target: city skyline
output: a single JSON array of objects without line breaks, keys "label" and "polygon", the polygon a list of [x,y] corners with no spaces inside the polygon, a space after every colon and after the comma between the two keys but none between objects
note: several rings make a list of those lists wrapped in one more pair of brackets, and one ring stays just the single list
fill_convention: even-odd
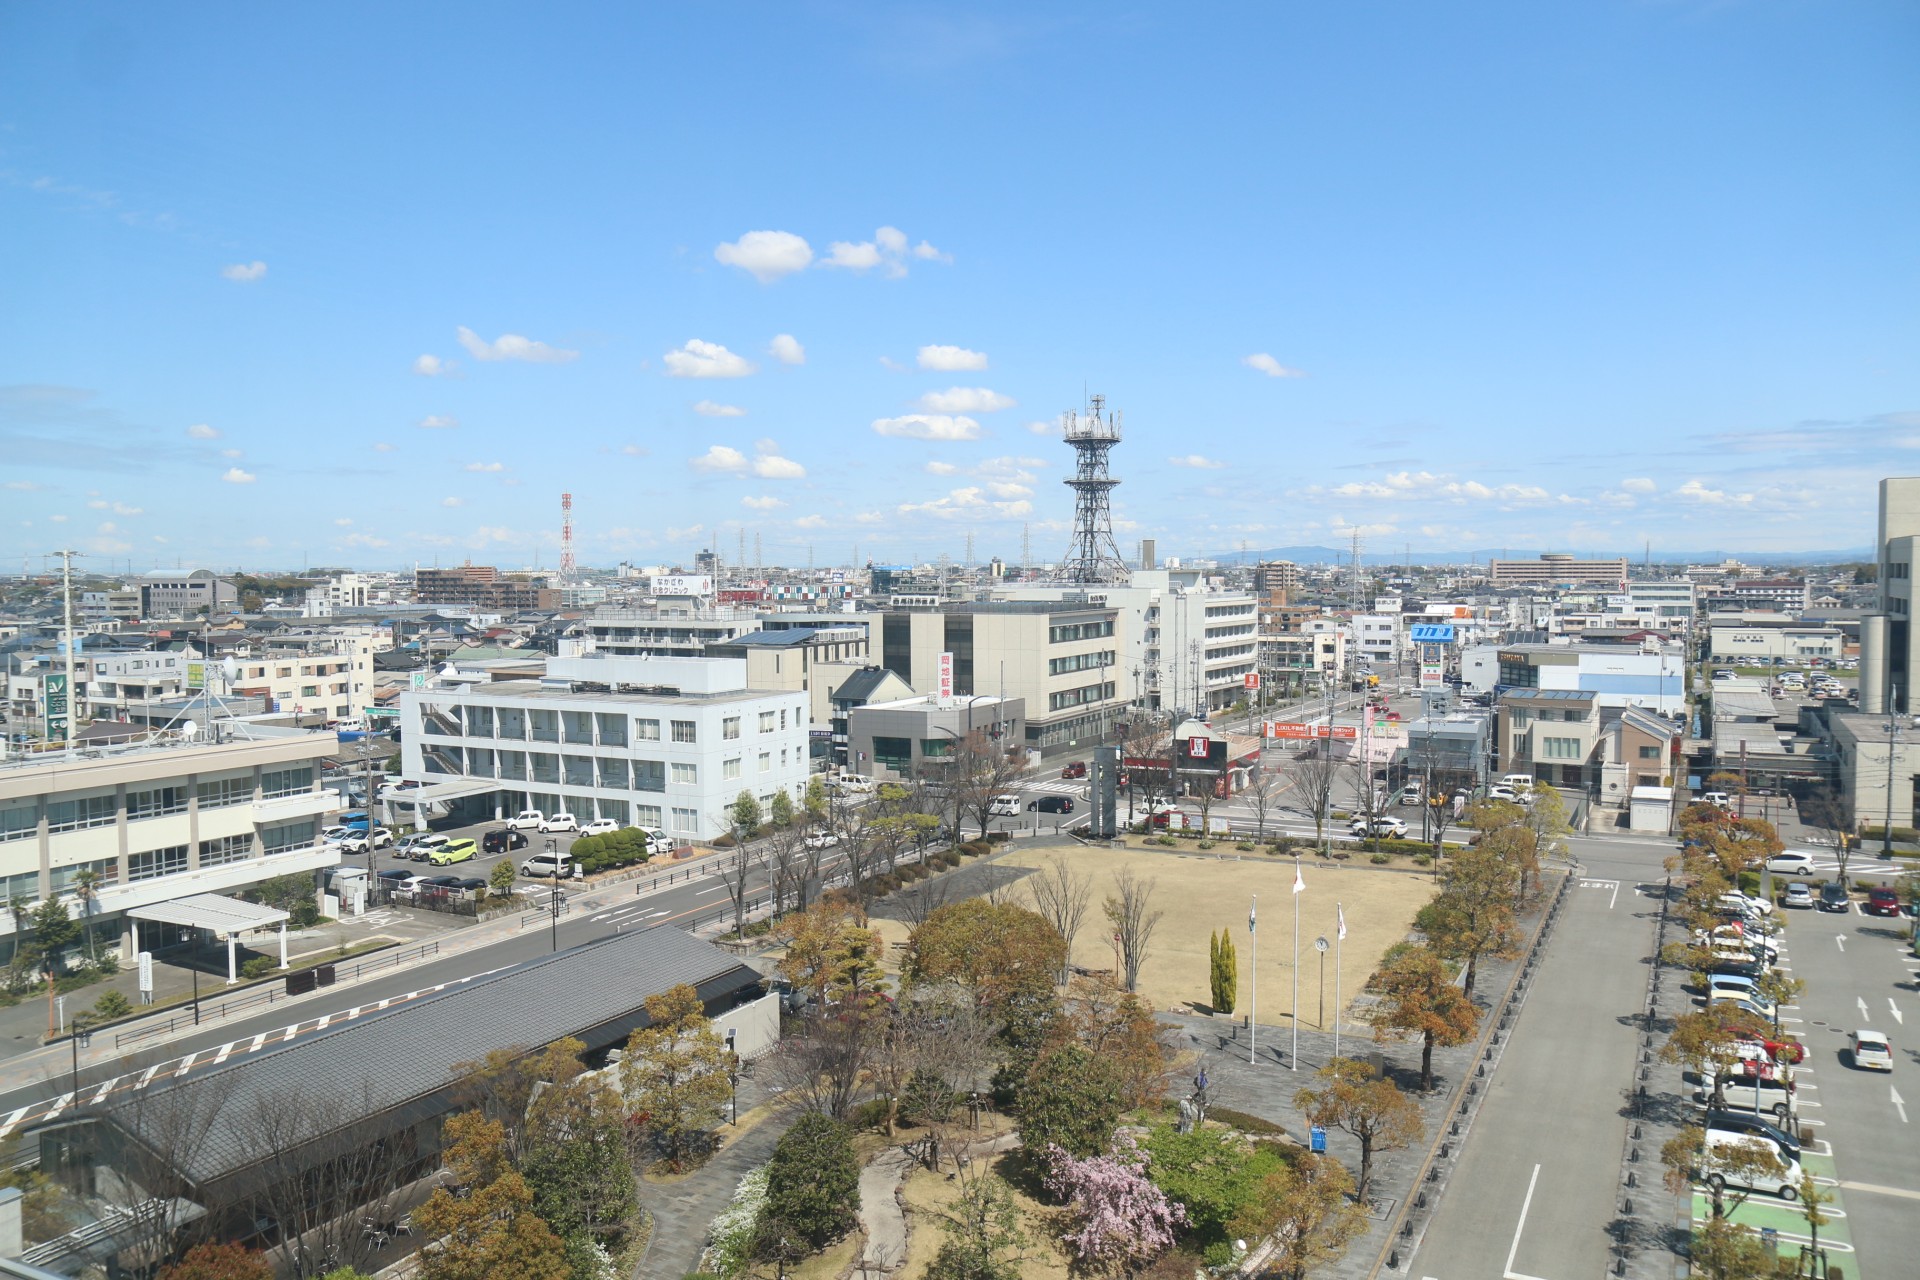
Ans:
[{"label": "city skyline", "polygon": [[698,547],[760,541],[765,562],[927,561],[974,541],[977,560],[1062,557],[1073,507],[1057,416],[1099,392],[1125,416],[1114,505],[1121,549],[1153,536],[1166,556],[1347,543],[1430,556],[1490,549],[1769,552],[1871,544],[1873,481],[1920,468],[1920,382],[1905,215],[1919,184],[1908,146],[1920,99],[1897,56],[1920,32],[1907,6],[1611,5],[1574,13],[1510,4],[1399,15],[1390,41],[1373,14],[1231,11],[1240,39],[1155,11],[904,10],[822,6],[753,17],[589,9],[546,27],[496,5],[382,11],[379,40],[352,14],[14,10],[0,57],[15,92],[0,110],[0,204],[16,232],[0,250],[14,304],[0,320],[5,557],[34,560],[61,545],[145,567],[558,563],[561,492],[572,492],[580,564],[687,562]]}]

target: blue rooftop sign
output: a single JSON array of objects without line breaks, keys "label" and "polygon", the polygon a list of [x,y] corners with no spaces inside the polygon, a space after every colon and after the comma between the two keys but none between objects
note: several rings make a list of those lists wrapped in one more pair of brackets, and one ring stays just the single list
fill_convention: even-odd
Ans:
[{"label": "blue rooftop sign", "polygon": [[1450,624],[1414,624],[1410,629],[1410,639],[1416,643],[1452,643],[1455,638],[1455,628]]}]

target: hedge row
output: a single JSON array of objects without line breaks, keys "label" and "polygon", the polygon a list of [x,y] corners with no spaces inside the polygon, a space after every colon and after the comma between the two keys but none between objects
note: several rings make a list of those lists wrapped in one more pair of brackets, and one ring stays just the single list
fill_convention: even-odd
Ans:
[{"label": "hedge row", "polygon": [[649,857],[646,832],[638,828],[623,828],[606,834],[583,837],[574,842],[570,850],[573,860],[588,874],[645,863]]}]

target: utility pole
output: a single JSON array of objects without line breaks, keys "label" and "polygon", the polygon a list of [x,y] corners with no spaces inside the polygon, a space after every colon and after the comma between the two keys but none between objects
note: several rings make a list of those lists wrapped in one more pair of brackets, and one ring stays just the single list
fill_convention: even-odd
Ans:
[{"label": "utility pole", "polygon": [[76,679],[76,664],[71,575],[71,563],[74,556],[81,553],[71,550],[62,550],[55,553],[62,559],[64,629],[65,649],[65,699],[66,711],[63,727],[64,746],[69,757],[74,749],[78,712]]}]

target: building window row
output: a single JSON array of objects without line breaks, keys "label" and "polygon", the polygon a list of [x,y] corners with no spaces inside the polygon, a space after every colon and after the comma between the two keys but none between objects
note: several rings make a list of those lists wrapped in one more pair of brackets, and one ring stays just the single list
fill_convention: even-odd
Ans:
[{"label": "building window row", "polygon": [[261,833],[263,852],[269,856],[312,847],[317,835],[317,822],[312,819],[305,819],[262,828]]},{"label": "building window row", "polygon": [[1057,676],[1083,670],[1103,668],[1114,665],[1117,654],[1112,649],[1049,659],[1049,676]]},{"label": "building window row", "polygon": [[167,875],[184,873],[188,868],[188,845],[181,844],[158,849],[130,854],[128,859],[129,881],[135,882]]},{"label": "building window row", "polygon": [[47,803],[47,822],[49,831],[56,833],[114,824],[118,819],[119,803],[113,794],[54,801]]},{"label": "building window row", "polygon": [[288,796],[309,792],[313,789],[314,772],[312,766],[299,766],[282,770],[264,771],[261,776],[261,791],[264,798],[271,798]]},{"label": "building window row", "polygon": [[188,805],[187,788],[183,785],[172,785],[128,792],[126,798],[127,816],[129,820],[149,818],[186,812]]},{"label": "building window row", "polygon": [[1099,621],[1051,625],[1049,629],[1049,639],[1051,643],[1065,643],[1114,636],[1114,622],[1109,619]]},{"label": "building window row", "polygon": [[1115,683],[1105,682],[1050,694],[1049,700],[1050,710],[1061,710],[1109,699],[1115,697]]},{"label": "building window row", "polygon": [[1582,741],[1576,738],[1554,737],[1542,737],[1540,758],[1568,760],[1583,758]]},{"label": "building window row", "polygon": [[51,891],[55,894],[76,892],[81,874],[90,872],[95,876],[94,889],[117,885],[119,878],[118,859],[107,858],[88,862],[76,863],[52,868],[50,872]]},{"label": "building window row", "polygon": [[219,866],[250,859],[254,852],[254,842],[251,832],[199,842],[199,862],[202,867]]}]

